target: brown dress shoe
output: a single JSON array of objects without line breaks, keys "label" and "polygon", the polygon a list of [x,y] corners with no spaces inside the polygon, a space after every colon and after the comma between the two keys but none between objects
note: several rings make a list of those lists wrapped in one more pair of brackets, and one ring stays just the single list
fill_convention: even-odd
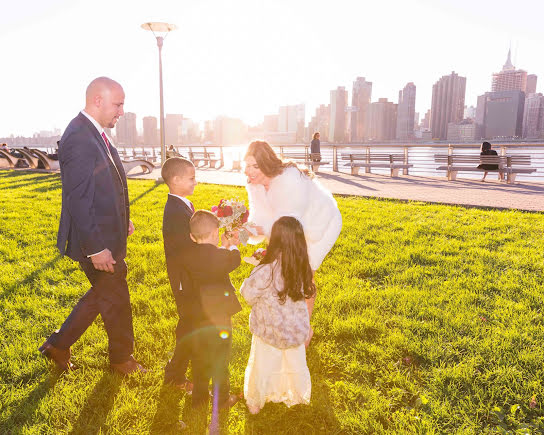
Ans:
[{"label": "brown dress shoe", "polygon": [[43,356],[55,362],[62,371],[66,371],[73,370],[75,367],[70,361],[71,354],[70,349],[65,350],[55,347],[46,341],[39,349]]},{"label": "brown dress shoe", "polygon": [[119,374],[123,376],[129,375],[133,373],[139,372],[144,374],[148,371],[141,365],[131,356],[130,359],[123,363],[114,364],[116,363],[110,363],[111,370],[115,373]]},{"label": "brown dress shoe", "polygon": [[224,409],[233,407],[239,401],[243,399],[243,391],[242,393],[236,394],[231,393],[225,401],[221,404],[219,404],[219,409]]}]

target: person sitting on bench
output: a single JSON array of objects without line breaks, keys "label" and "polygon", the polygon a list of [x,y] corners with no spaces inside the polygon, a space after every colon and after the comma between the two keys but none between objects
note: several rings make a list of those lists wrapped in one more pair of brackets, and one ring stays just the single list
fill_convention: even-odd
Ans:
[{"label": "person sitting on bench", "polygon": [[[480,156],[498,156],[497,152],[491,149],[491,144],[486,141],[482,143],[480,151]],[[486,177],[489,170],[499,170],[499,165],[497,164],[481,163],[477,168],[485,170],[483,177],[480,181],[484,182]],[[498,174],[500,182],[503,180],[503,175],[501,171]]]}]

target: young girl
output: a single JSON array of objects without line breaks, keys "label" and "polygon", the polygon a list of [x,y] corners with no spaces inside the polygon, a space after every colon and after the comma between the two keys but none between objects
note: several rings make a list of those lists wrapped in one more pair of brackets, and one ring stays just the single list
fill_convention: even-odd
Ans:
[{"label": "young girl", "polygon": [[306,242],[302,226],[298,220],[292,217],[285,216],[278,219],[272,227],[270,241],[264,258],[242,285],[241,293],[252,309],[249,321],[249,328],[253,335],[248,365],[245,372],[244,394],[249,410],[253,414],[258,413],[266,402],[282,402],[289,406],[302,403],[309,404],[311,392],[311,382],[310,375],[306,362],[305,342],[310,330],[308,311],[305,299],[312,297],[316,291],[308,258]]}]

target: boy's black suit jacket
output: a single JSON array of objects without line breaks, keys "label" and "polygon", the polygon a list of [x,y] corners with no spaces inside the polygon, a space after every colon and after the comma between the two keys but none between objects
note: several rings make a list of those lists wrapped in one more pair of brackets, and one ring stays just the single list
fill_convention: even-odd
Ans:
[{"label": "boy's black suit jacket", "polygon": [[195,244],[190,248],[181,252],[181,259],[189,274],[190,282],[192,305],[193,311],[190,315],[193,327],[200,327],[208,325],[230,325],[230,317],[241,310],[241,306],[235,294],[235,290],[230,280],[229,273],[240,265],[240,251],[220,248],[210,244]]},{"label": "boy's black suit jacket", "polygon": [[183,265],[181,256],[183,252],[189,249],[196,244],[191,240],[190,235],[189,221],[192,215],[192,211],[181,199],[171,195],[168,195],[163,217],[163,237],[166,260],[167,270],[171,287],[174,295],[179,314],[187,315],[191,313],[192,309],[190,299],[187,299],[190,293],[190,282],[187,270]]}]

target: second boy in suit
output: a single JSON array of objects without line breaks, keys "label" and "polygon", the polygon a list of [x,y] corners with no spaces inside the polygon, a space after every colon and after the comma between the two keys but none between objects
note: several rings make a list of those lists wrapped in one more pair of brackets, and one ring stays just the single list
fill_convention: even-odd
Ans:
[{"label": "second boy in suit", "polygon": [[229,374],[228,369],[230,349],[232,340],[231,316],[240,311],[241,307],[229,278],[229,273],[240,265],[240,254],[236,246],[237,237],[229,238],[222,236],[222,247],[218,249],[219,237],[219,220],[213,213],[203,210],[197,210],[190,221],[191,238],[197,243],[182,253],[182,260],[188,271],[191,283],[191,291],[194,304],[191,319],[193,330],[190,335],[191,339],[191,356],[194,386],[192,407],[207,404],[209,398],[208,385],[211,378],[213,387],[214,401],[220,408],[234,405],[240,397],[229,393]]}]

